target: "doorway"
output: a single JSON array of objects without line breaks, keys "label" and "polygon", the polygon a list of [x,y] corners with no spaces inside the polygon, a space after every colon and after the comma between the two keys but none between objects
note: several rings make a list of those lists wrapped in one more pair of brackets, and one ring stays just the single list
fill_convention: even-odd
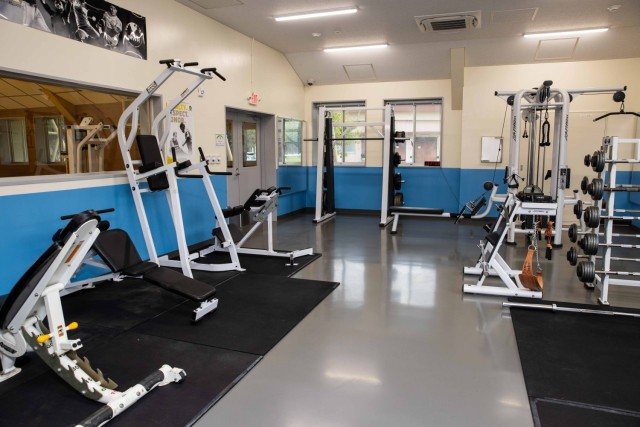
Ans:
[{"label": "doorway", "polygon": [[275,127],[275,116],[227,108],[226,113],[226,130],[229,146],[227,165],[227,171],[232,173],[227,180],[227,203],[231,206],[236,206],[244,203],[257,188],[266,188],[275,184],[276,178],[275,162],[276,156]]}]

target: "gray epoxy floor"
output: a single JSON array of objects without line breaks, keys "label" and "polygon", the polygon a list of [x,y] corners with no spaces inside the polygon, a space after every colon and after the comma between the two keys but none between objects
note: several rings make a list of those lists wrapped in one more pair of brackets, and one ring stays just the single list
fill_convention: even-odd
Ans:
[{"label": "gray epoxy floor", "polygon": [[[473,266],[479,254],[478,241],[485,235],[480,222],[468,221],[455,225],[452,220],[407,218],[402,220],[398,234],[393,236],[378,227],[378,218],[371,216],[338,215],[335,219],[318,225],[311,224],[312,214],[278,220],[276,247],[291,249],[311,246],[323,256],[293,277],[341,282],[340,286],[287,335],[265,358],[198,422],[195,426],[328,427],[493,426],[533,426],[511,321],[501,304],[506,298],[462,295],[463,266]],[[580,284],[564,256],[571,242],[565,239],[565,247],[555,252],[553,261],[541,260],[545,281],[545,299],[580,302],[595,302],[595,295]],[[615,287],[610,292],[610,303],[624,306],[640,306],[638,291]],[[516,268],[524,260],[525,246],[505,248],[505,257]],[[264,236],[258,236],[254,242],[257,246]]]}]

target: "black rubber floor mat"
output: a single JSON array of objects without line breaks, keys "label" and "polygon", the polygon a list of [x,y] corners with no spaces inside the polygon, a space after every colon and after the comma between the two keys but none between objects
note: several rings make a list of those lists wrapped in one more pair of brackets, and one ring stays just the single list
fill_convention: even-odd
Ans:
[{"label": "black rubber floor mat", "polygon": [[[187,300],[183,298],[156,286],[138,279],[125,279],[120,282],[104,282],[99,284],[93,289],[85,289],[63,297],[62,302],[66,321],[76,321],[80,324],[92,324],[105,326],[123,331],[151,318],[180,304]],[[189,302],[192,309],[198,307],[196,303]]]},{"label": "black rubber floor mat", "polygon": [[260,355],[264,355],[317,305],[337,287],[339,283],[287,278],[267,275],[242,274],[217,287],[217,296],[221,304],[215,312],[193,326],[188,320],[188,308],[184,304],[133,328],[136,332]]},{"label": "black rubber floor mat", "polygon": [[[232,387],[260,360],[259,356],[203,346],[195,344],[126,332],[112,340],[83,354],[89,358],[93,366],[101,370],[119,384],[119,390],[125,390],[165,364],[184,369],[188,375],[184,382],[158,387],[108,424],[110,426],[185,426],[196,420]],[[44,373],[2,395],[0,399],[0,424],[10,426],[44,426],[51,427],[75,425],[102,405],[83,397],[49,369]]]},{"label": "black rubber floor mat", "polygon": [[[531,399],[546,399],[575,402],[584,405],[623,411],[640,412],[640,365],[635,363],[640,357],[640,318],[609,315],[552,312],[534,309],[511,308],[511,314],[527,391]],[[557,303],[561,305],[579,308],[585,306],[573,304]],[[582,425],[578,422],[564,425]],[[605,412],[598,417],[607,417]],[[544,419],[549,423],[550,415]],[[563,410],[565,414],[571,411]]]},{"label": "black rubber floor mat", "polygon": [[566,427],[570,426],[591,427],[638,427],[640,424],[640,413],[633,413],[607,408],[588,406],[571,402],[540,399],[533,399],[531,403],[532,409],[534,413],[534,421],[536,426],[551,427]]}]

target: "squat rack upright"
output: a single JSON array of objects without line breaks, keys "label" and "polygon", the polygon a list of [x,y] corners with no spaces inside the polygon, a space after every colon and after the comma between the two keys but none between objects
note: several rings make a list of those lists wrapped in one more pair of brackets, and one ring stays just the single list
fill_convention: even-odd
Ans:
[{"label": "squat rack upright", "polygon": [[[334,138],[334,127],[358,127],[373,128],[379,137],[369,137],[357,138],[362,141],[371,140],[383,141],[382,159],[383,165],[387,165],[391,160],[389,148],[391,141],[391,131],[393,120],[393,112],[390,104],[383,107],[343,107],[329,108],[324,106],[319,108],[318,119],[317,171],[316,184],[316,197],[314,223],[319,223],[332,218],[336,216],[335,207],[334,176],[334,142],[343,138]],[[334,111],[344,112],[349,111],[381,111],[383,115],[382,121],[353,121],[333,122],[331,114]],[[385,226],[393,219],[388,215],[389,195],[390,184],[385,168],[382,175],[382,199],[380,223]],[[383,128],[381,131],[375,128]]]}]

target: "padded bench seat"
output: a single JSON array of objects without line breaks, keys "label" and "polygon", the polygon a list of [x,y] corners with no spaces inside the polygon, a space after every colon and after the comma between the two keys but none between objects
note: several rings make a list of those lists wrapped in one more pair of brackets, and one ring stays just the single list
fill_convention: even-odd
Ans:
[{"label": "padded bench seat", "polygon": [[389,213],[396,214],[394,213],[403,214],[428,215],[440,215],[444,213],[444,209],[436,208],[426,208],[410,207],[398,206],[394,206],[389,208]]},{"label": "padded bench seat", "polygon": [[115,273],[121,273],[128,276],[139,277],[148,282],[174,293],[194,301],[201,302],[212,299],[216,292],[215,287],[201,281],[187,277],[176,271],[166,267],[162,267],[152,262],[142,260],[129,235],[123,229],[111,229],[101,233],[96,240],[93,247],[96,252],[109,268]]}]

